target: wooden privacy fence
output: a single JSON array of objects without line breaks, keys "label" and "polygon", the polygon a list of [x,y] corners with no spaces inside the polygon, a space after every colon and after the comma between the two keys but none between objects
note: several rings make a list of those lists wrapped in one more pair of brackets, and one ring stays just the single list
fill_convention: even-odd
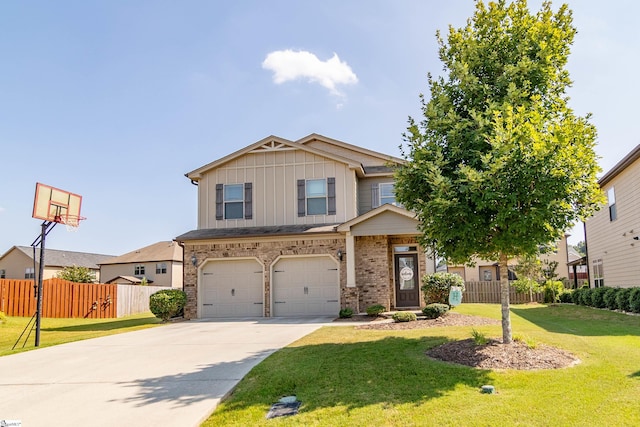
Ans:
[{"label": "wooden privacy fence", "polygon": [[[500,286],[500,282],[495,281],[487,282],[483,281],[481,282],[465,282],[465,290],[463,293],[463,303],[501,303]],[[514,287],[510,285],[509,303],[520,304],[531,302],[531,296],[527,293],[517,293]],[[541,303],[544,301],[544,292],[533,293],[533,301]],[[564,282],[565,288],[570,288],[573,283]]]},{"label": "wooden privacy fence", "polygon": [[[42,317],[55,318],[114,318],[149,311],[149,296],[153,293],[166,288],[162,287],[107,284],[86,284],[70,282],[60,279],[48,279],[43,281],[43,294]],[[29,317],[35,313],[37,304],[33,280],[22,280],[0,279],[0,310],[9,316],[16,316]]]}]

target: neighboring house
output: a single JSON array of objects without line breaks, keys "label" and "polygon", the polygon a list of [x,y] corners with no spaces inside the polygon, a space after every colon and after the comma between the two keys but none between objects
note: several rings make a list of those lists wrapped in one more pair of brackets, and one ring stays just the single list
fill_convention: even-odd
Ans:
[{"label": "neighboring house", "polygon": [[176,241],[162,241],[122,255],[103,260],[100,264],[101,277],[108,283],[140,285],[146,277],[146,282],[155,286],[182,288],[183,278],[183,251]]},{"label": "neighboring house", "polygon": [[585,239],[587,247],[587,259],[589,271],[590,287],[608,286],[613,287],[630,287],[640,285],[640,217],[640,145],[638,145],[616,165],[599,179],[599,184],[607,199],[602,209],[597,212],[585,222]]},{"label": "neighboring house", "polygon": [[[497,262],[484,260],[480,259],[476,259],[473,266],[447,266],[447,272],[454,273],[459,275],[466,281],[474,282],[477,281],[500,281],[500,269]],[[556,275],[560,279],[569,277],[568,258],[568,248],[566,235],[564,236],[551,251],[540,255],[540,259],[543,263],[557,262]],[[519,263],[517,259],[512,259],[508,261],[509,267],[509,277],[511,281],[516,278],[511,268]]]},{"label": "neighboring house", "polygon": [[[44,258],[43,280],[55,277],[60,272],[66,267],[76,266],[81,267],[85,267],[92,271],[96,277],[96,282],[100,281],[99,263],[113,255],[96,254],[49,249],[45,249]],[[40,249],[36,249],[36,262],[34,265],[34,256],[33,247],[29,246],[14,246],[0,257],[0,278],[13,279],[34,279],[39,268],[40,254]]]},{"label": "neighboring house", "polygon": [[198,228],[175,238],[184,248],[186,261],[184,289],[188,299],[184,316],[189,318],[257,316],[337,315],[340,309],[348,307],[361,312],[371,305],[380,304],[387,309],[417,308],[424,304],[420,291],[422,275],[435,271],[435,264],[417,244],[417,221],[414,214],[395,204],[393,171],[401,159],[318,135],[313,134],[296,141],[271,136],[186,174],[193,184],[198,186]]}]

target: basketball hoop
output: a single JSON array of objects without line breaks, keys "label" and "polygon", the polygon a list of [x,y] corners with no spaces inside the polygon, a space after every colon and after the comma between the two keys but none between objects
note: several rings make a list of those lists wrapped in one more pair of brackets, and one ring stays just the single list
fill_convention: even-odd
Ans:
[{"label": "basketball hoop", "polygon": [[66,218],[64,217],[59,217],[58,221],[57,222],[64,224],[68,232],[74,232],[78,231],[80,221],[86,219],[86,218],[79,216],[67,216]]}]

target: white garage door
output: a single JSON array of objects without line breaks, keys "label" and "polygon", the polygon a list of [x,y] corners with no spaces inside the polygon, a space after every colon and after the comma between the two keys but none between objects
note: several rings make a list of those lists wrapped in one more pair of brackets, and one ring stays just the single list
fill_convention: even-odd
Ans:
[{"label": "white garage door", "polygon": [[200,301],[201,307],[201,318],[263,316],[263,269],[261,264],[255,260],[225,260],[223,261],[211,261],[202,269],[202,281]]},{"label": "white garage door", "polygon": [[340,307],[339,302],[340,294],[338,265],[333,259],[327,256],[310,257],[282,258],[273,267],[273,316],[337,315]]}]

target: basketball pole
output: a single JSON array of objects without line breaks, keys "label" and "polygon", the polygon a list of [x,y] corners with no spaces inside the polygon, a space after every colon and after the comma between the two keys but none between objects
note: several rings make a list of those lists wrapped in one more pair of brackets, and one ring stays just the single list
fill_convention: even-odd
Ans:
[{"label": "basketball pole", "polygon": [[41,226],[41,234],[32,244],[33,247],[40,246],[40,252],[38,272],[37,283],[37,291],[36,296],[37,300],[36,319],[36,324],[35,347],[39,347],[40,342],[41,319],[43,296],[43,280],[44,266],[45,244],[45,240],[46,236],[57,223],[58,222],[44,221]]}]

